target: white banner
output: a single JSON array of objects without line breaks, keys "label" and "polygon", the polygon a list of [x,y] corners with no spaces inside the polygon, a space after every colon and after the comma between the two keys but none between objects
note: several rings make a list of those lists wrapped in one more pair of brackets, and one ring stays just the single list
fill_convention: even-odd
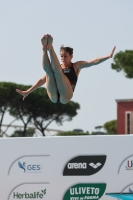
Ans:
[{"label": "white banner", "polygon": [[0,139],[0,161],[1,165],[0,170],[0,200],[32,199],[37,200],[82,200],[92,199],[113,200],[114,198],[119,199],[133,199],[133,135],[128,135],[122,136],[95,136],[61,137],[57,136],[40,138],[18,138]]}]

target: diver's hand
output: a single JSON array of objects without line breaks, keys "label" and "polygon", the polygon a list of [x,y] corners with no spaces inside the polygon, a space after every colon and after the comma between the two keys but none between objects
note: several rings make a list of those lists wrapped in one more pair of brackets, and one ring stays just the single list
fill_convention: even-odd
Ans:
[{"label": "diver's hand", "polygon": [[115,46],[109,55],[109,58],[112,58],[115,50],[116,48],[116,46]]},{"label": "diver's hand", "polygon": [[23,96],[23,100],[28,96],[29,92],[28,91],[24,91],[17,89],[16,88],[16,92],[17,92]]}]

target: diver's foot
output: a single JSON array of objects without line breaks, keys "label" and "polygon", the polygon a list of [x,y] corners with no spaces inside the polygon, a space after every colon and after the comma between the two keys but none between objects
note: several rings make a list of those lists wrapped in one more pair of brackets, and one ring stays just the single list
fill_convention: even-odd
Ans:
[{"label": "diver's foot", "polygon": [[48,35],[44,35],[41,40],[42,46],[44,47],[42,47],[45,52],[47,49],[48,37]]},{"label": "diver's foot", "polygon": [[48,52],[49,50],[50,52],[53,47],[52,45],[53,43],[53,39],[51,35],[48,35],[48,39],[47,48]]}]

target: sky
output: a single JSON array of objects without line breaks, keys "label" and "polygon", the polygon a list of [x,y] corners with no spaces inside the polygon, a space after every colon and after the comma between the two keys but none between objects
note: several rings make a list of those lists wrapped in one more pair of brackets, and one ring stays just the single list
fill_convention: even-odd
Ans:
[{"label": "sky", "polygon": [[[74,56],[72,61],[75,62],[81,60],[87,61],[97,57],[109,55],[114,46],[116,46],[116,50],[114,55],[120,51],[131,50],[133,49],[132,43],[133,31],[132,21],[133,17],[133,0],[119,0],[115,1],[109,0],[85,0],[81,1],[77,0],[55,0],[57,1],[51,0],[26,0],[28,1],[20,0],[5,1],[0,0],[0,81],[13,82],[19,84],[32,85],[45,74],[42,68],[42,52],[41,39],[44,34],[50,34],[54,37],[53,45],[58,57],[59,57],[59,49],[61,45],[70,46],[74,49]],[[80,73],[72,101],[79,103],[81,107],[77,114],[72,121],[66,122],[61,126],[59,126],[53,122],[48,128],[59,129],[65,131],[79,128],[89,132],[96,131],[95,127],[103,124],[108,121],[117,119],[117,108],[116,99],[132,99],[131,86],[133,80],[125,78],[124,72],[118,73],[110,68],[113,61],[113,57],[101,64],[84,69]],[[7,114],[4,119],[4,124],[8,124],[12,118]],[[21,122],[17,122],[14,124],[22,124]]]}]

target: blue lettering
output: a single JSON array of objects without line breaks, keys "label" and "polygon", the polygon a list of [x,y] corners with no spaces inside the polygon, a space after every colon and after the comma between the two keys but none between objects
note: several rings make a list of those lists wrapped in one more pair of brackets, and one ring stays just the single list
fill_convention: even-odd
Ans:
[{"label": "blue lettering", "polygon": [[41,170],[41,165],[28,165],[27,168],[29,170]]},{"label": "blue lettering", "polygon": [[32,170],[32,166],[30,165],[28,165],[27,168],[28,170]]},{"label": "blue lettering", "polygon": [[37,165],[37,170],[40,170],[41,168],[41,166],[39,165]]},{"label": "blue lettering", "polygon": [[32,165],[32,170],[36,170],[36,165]]}]

